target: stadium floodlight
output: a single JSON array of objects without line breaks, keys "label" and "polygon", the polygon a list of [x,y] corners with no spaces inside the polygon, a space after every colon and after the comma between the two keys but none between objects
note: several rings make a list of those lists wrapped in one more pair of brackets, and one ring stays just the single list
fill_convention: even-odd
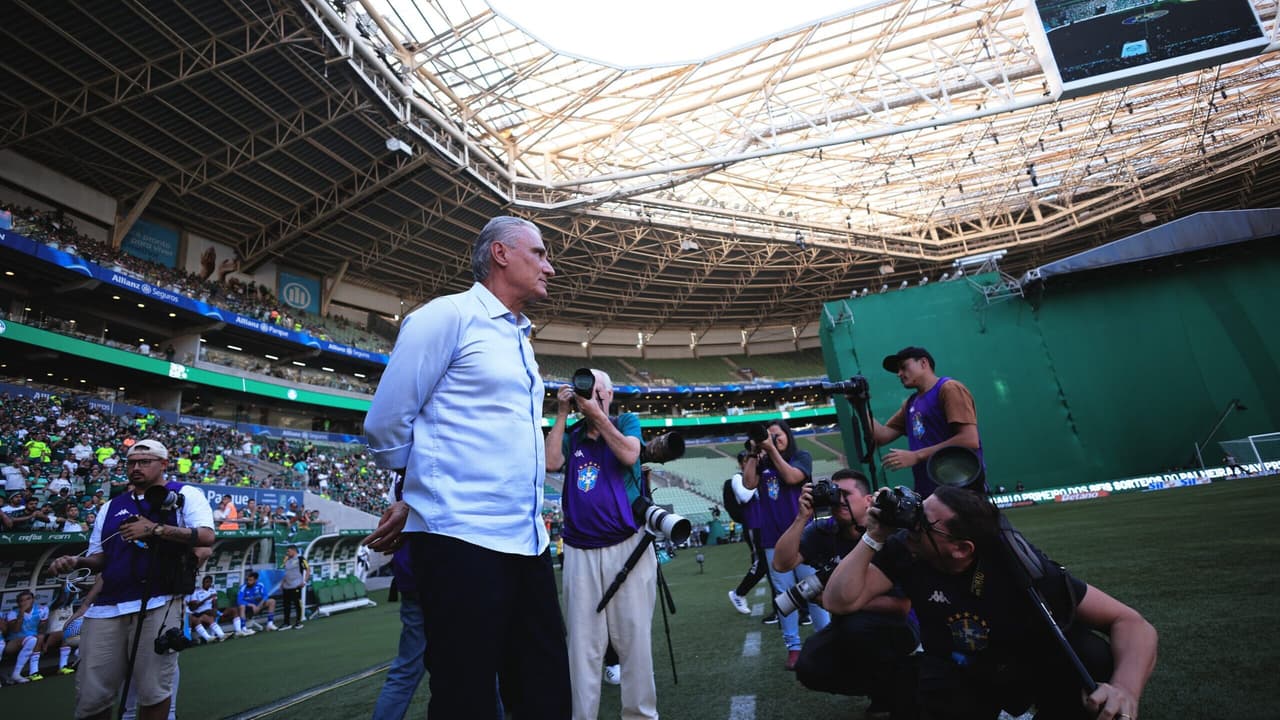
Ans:
[{"label": "stadium floodlight", "polygon": [[413,150],[411,146],[395,137],[391,137],[386,140],[386,149],[390,152],[401,152],[410,157],[413,155]]},{"label": "stadium floodlight", "polygon": [[895,269],[893,265],[889,262],[884,262],[879,268],[879,273],[882,275],[889,275],[893,273]]},{"label": "stadium floodlight", "polygon": [[977,267],[996,262],[1007,254],[1006,250],[1002,249],[1000,250],[978,254],[960,258],[954,261],[954,266],[961,269]]}]

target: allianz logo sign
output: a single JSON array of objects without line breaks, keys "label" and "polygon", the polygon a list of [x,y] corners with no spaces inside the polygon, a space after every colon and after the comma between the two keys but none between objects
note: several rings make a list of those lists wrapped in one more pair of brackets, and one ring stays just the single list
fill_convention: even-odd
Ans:
[{"label": "allianz logo sign", "polygon": [[312,303],[312,293],[308,288],[300,283],[294,282],[289,282],[282,287],[281,292],[281,298],[289,305],[296,308],[308,308]]}]

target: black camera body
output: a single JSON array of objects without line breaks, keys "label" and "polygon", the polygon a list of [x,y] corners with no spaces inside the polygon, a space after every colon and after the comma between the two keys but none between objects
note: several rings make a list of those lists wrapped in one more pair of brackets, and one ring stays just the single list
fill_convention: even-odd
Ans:
[{"label": "black camera body", "polygon": [[640,457],[641,463],[663,463],[679,459],[685,454],[685,443],[682,435],[678,432],[672,431],[658,436],[642,447]]},{"label": "black camera body", "polygon": [[823,390],[829,393],[842,393],[852,402],[856,404],[864,404],[869,402],[870,396],[869,384],[864,375],[854,375],[847,381],[822,384]]},{"label": "black camera body", "polygon": [[190,648],[194,643],[183,634],[181,628],[173,627],[165,630],[154,639],[154,650],[156,654],[164,655],[170,652],[178,652]]},{"label": "black camera body", "polygon": [[756,452],[762,443],[767,439],[768,435],[767,427],[762,423],[753,423],[747,426],[746,431],[748,438],[744,443],[745,449],[750,452]]},{"label": "black camera body", "polygon": [[828,479],[820,479],[813,482],[811,492],[811,502],[815,519],[821,519],[831,517],[835,509],[842,504],[843,498],[839,487],[832,481]]},{"label": "black camera body", "polygon": [[573,374],[571,380],[571,385],[575,393],[580,397],[586,399],[592,399],[595,381],[595,377],[592,371],[587,368],[579,368]]},{"label": "black camera body", "polygon": [[879,512],[879,523],[888,527],[910,530],[917,530],[924,525],[923,498],[912,489],[899,485],[890,492],[881,492],[875,496],[874,506]]}]

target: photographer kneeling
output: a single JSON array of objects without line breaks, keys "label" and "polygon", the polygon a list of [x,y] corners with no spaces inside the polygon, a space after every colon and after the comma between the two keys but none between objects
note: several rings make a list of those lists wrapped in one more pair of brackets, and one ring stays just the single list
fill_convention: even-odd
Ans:
[{"label": "photographer kneeling", "polygon": [[[895,587],[870,601],[861,610],[847,614],[831,613],[830,623],[803,643],[795,669],[799,681],[808,689],[852,696],[868,696],[871,700],[869,711],[890,711],[898,694],[905,669],[904,664],[920,642],[914,621],[909,618],[910,602],[899,588]],[[793,588],[816,602],[821,600],[821,587],[841,559],[851,553],[859,543],[873,498],[867,478],[860,472],[843,468],[832,475],[831,482],[820,482],[815,485],[805,485],[799,500],[799,510],[793,523],[776,543],[773,561],[774,569],[784,573],[803,563],[818,569],[818,573]],[[816,506],[824,517],[814,519]]]},{"label": "photographer kneeling", "polygon": [[[931,720],[996,718],[1002,709],[1019,715],[1035,704],[1037,720],[1064,718],[1138,720],[1138,699],[1155,665],[1157,631],[1137,612],[1094,587],[1072,577],[1033,547],[1026,545],[1028,558],[1047,573],[1035,586],[1045,595],[1069,642],[1093,677],[1104,681],[1086,698],[1078,675],[1016,575],[1018,570],[1002,545],[1000,511],[980,492],[941,485],[925,500],[903,488],[880,490],[867,517],[864,538],[840,563],[824,589],[824,602],[832,612],[854,612],[866,607],[898,583],[910,599],[919,620],[925,654],[920,658],[917,694],[923,718]],[[1110,635],[1110,646],[1091,632],[1097,629]]]},{"label": "photographer kneeling", "polygon": [[182,646],[183,597],[193,591],[199,550],[214,543],[212,510],[202,491],[192,486],[164,481],[169,452],[159,441],[147,439],[134,443],[125,459],[130,490],[112,499],[96,518],[86,556],[64,555],[51,562],[51,571],[59,575],[83,568],[99,574],[102,589],[85,616],[79,641],[82,659],[77,674],[76,718],[108,718],[125,685],[136,692],[139,719],[166,719],[175,687],[176,653]]}]

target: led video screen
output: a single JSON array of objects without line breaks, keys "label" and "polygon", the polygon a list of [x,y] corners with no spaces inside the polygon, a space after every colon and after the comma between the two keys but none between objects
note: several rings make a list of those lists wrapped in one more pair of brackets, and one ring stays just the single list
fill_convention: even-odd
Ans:
[{"label": "led video screen", "polygon": [[1055,95],[1068,98],[1218,64],[1260,53],[1269,43],[1250,0],[1032,0],[1026,8],[1032,36]]}]

